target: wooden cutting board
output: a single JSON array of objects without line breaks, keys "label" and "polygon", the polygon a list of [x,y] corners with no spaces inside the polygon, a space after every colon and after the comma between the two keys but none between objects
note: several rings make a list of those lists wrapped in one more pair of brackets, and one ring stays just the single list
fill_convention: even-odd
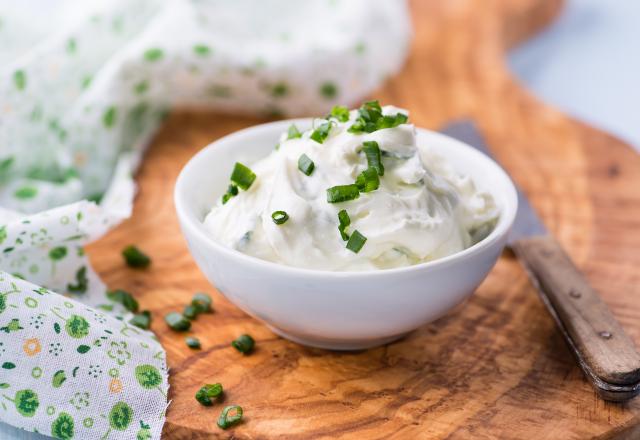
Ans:
[{"label": "wooden cutting board", "polygon": [[[262,438],[524,439],[640,438],[640,399],[623,405],[606,403],[597,398],[577,366],[518,263],[507,252],[471,300],[443,319],[419,329],[401,342],[359,353],[338,353],[302,347],[278,337],[225,300],[205,280],[190,257],[178,227],[172,201],[173,184],[180,169],[196,151],[223,135],[265,120],[174,111],[155,140],[138,176],[140,186],[133,217],[88,249],[94,265],[110,286],[129,289],[154,316],[153,328],[168,351],[172,403],[167,414],[166,439]],[[418,126],[437,128],[454,118],[473,117],[499,159],[528,194],[537,210],[604,298],[636,343],[640,338],[640,157],[620,140],[571,119],[534,98],[510,75],[504,62],[506,48],[536,32],[558,13],[561,0],[416,0],[412,3],[415,35],[411,56],[402,74],[390,80],[374,97],[411,110],[411,118]],[[181,309],[195,291],[210,291],[214,296],[217,313],[199,317],[192,328],[204,345],[201,351],[187,349],[183,335],[168,331],[161,318],[167,312]],[[215,424],[222,405],[204,409],[193,400],[194,393],[204,382],[221,382],[226,390],[226,402],[243,405],[246,422],[232,431],[221,431]],[[153,257],[153,267],[143,273],[124,267],[118,251],[128,243],[136,243]],[[228,343],[245,331],[257,339],[257,351],[243,358]]]}]

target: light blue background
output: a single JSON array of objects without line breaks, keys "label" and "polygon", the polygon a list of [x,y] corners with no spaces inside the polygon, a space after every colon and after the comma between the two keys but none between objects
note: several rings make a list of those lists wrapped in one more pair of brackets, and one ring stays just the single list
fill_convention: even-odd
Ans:
[{"label": "light blue background", "polygon": [[513,71],[531,91],[543,100],[580,119],[614,134],[632,144],[637,150],[640,146],[640,0],[570,0],[559,19],[545,31],[510,53],[509,63]]}]

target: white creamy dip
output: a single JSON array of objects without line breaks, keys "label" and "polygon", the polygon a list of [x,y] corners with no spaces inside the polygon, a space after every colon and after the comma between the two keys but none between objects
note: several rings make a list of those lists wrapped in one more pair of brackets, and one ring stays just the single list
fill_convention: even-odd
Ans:
[{"label": "white creamy dip", "polygon": [[[205,218],[204,225],[214,239],[226,246],[261,259],[297,267],[335,271],[384,269],[411,265],[444,257],[465,249],[488,235],[495,225],[499,212],[490,194],[478,191],[470,177],[457,174],[443,158],[430,151],[428,145],[417,145],[414,126],[408,123],[367,133],[354,133],[347,131],[359,115],[358,110],[352,110],[346,123],[331,117],[332,127],[323,144],[310,139],[313,129],[304,132],[300,138],[287,139],[287,133],[283,134],[278,148],[265,158],[248,165],[257,177],[247,191],[242,190],[224,204],[220,201]],[[384,172],[378,189],[361,193],[357,199],[338,203],[328,203],[326,189],[339,185],[353,184],[359,174],[369,167],[362,149],[364,141],[376,141],[382,153]],[[338,212],[346,209],[351,221],[345,232],[351,234],[357,230],[367,239],[357,254],[348,248],[339,231]],[[298,160],[303,153],[314,162],[313,172],[308,176],[299,169]],[[276,224],[272,218],[274,211],[285,211],[289,217],[285,223]],[[383,115],[408,114],[405,110],[386,105],[382,110]],[[315,120],[315,129],[328,121]]]}]

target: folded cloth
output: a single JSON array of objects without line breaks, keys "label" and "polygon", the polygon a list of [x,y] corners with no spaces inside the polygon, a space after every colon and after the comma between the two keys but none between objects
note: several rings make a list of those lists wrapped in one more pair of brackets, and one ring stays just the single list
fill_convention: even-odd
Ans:
[{"label": "folded cloth", "polygon": [[164,420],[168,382],[163,349],[150,333],[128,325],[130,314],[105,297],[106,287],[90,267],[81,247],[130,215],[135,188],[132,179],[146,145],[168,110],[174,106],[205,107],[227,112],[279,115],[322,114],[336,104],[353,104],[378,87],[385,78],[398,71],[406,55],[411,33],[405,0],[195,0],[25,1],[0,0],[0,270],[0,386],[2,393],[0,421],[61,438],[159,438]]}]

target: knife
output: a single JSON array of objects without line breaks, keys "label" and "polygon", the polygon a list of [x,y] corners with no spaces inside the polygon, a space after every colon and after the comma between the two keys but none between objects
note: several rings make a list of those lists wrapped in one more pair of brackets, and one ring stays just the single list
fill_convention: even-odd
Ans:
[{"label": "knife", "polygon": [[[521,190],[518,188],[518,208],[514,225],[508,239],[508,245],[524,267],[543,302],[553,318],[587,378],[602,399],[612,401],[626,401],[640,393],[640,356],[633,343],[602,300],[560,245],[547,230]],[[466,143],[494,158],[472,121],[464,120],[450,123],[441,132]]]}]

